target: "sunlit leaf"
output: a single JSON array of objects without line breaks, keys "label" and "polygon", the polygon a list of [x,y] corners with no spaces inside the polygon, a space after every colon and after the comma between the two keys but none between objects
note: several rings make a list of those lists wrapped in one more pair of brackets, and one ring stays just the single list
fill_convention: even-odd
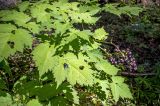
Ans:
[{"label": "sunlit leaf", "polygon": [[23,52],[23,50],[25,46],[31,48],[32,44],[32,37],[29,33],[29,32],[23,29],[17,29],[15,32],[15,34],[9,33],[0,33],[0,40],[1,38],[0,47],[0,57],[5,58],[6,58],[10,55],[12,55],[17,51]]},{"label": "sunlit leaf", "polygon": [[37,100],[39,99],[34,99],[30,100],[27,104],[27,106],[44,106]]},{"label": "sunlit leaf", "polygon": [[35,61],[36,65],[38,68],[40,76],[41,76],[45,73],[52,69],[53,68],[55,64],[54,64],[56,60],[55,61],[53,56],[55,52],[55,48],[54,45],[50,45],[52,46],[50,47],[49,43],[43,43],[41,44],[34,49],[36,50],[33,50],[32,55],[33,53],[33,58]]}]

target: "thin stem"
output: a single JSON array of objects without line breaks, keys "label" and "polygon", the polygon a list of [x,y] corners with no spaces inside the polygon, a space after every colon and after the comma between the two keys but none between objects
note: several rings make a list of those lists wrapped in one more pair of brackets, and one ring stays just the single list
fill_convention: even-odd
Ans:
[{"label": "thin stem", "polygon": [[97,41],[100,43],[107,45],[111,45],[115,47],[119,52],[120,50],[120,54],[121,54],[124,59],[125,57],[125,56],[123,52],[122,53],[118,46],[113,43],[112,44],[112,40],[111,42],[107,42]]},{"label": "thin stem", "polygon": [[155,76],[157,74],[155,73],[139,73],[127,72],[121,72],[118,74],[125,76],[132,76],[136,77],[141,76]]},{"label": "thin stem", "polygon": [[82,21],[82,28],[84,31],[84,26]]},{"label": "thin stem", "polygon": [[107,52],[101,47],[99,47],[103,52],[109,56],[110,54]]}]

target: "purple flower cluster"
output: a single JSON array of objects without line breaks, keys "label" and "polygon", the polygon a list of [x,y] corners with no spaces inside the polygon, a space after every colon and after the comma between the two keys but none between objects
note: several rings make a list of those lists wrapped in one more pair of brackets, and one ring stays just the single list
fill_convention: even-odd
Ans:
[{"label": "purple flower cluster", "polygon": [[123,65],[125,68],[131,72],[133,72],[137,70],[137,67],[136,60],[132,54],[132,53],[128,47],[127,49],[123,50],[115,49],[115,54],[109,58],[109,60],[112,64],[117,65]]}]

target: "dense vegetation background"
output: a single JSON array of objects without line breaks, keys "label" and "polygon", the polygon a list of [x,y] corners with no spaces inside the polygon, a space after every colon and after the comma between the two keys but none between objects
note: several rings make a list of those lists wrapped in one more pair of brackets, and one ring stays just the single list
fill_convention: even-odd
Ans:
[{"label": "dense vegetation background", "polygon": [[138,106],[160,106],[160,59],[160,15],[159,0],[124,0],[120,1],[116,0],[47,0],[0,0],[0,83],[0,106],[15,106],[19,105],[36,106],[48,105],[55,106],[69,106],[73,105],[86,106]]}]

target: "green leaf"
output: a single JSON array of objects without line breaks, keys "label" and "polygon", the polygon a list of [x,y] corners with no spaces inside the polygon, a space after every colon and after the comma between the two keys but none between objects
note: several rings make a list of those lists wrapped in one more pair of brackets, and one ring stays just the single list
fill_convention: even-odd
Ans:
[{"label": "green leaf", "polygon": [[92,16],[89,12],[81,13],[74,12],[70,13],[70,16],[74,24],[75,23],[82,23],[82,22],[90,24],[94,24],[99,18],[93,17]]},{"label": "green leaf", "polygon": [[107,36],[105,36],[109,34],[107,33],[106,32],[103,28],[98,28],[100,29],[96,29],[94,33],[94,36],[92,37],[96,38],[94,39],[103,40],[107,38]]},{"label": "green leaf", "polygon": [[43,43],[39,45],[33,50],[32,55],[33,53],[33,58],[35,62],[37,67],[38,67],[39,73],[40,77],[41,76],[45,73],[49,71],[47,70],[51,70],[54,66],[55,65],[56,65],[54,61],[56,61],[53,56],[55,52],[55,48],[54,45],[50,45],[49,43]]},{"label": "green leaf", "polygon": [[93,50],[87,51],[88,57],[90,58],[89,61],[92,62],[98,62],[102,60],[103,58],[103,54],[99,51],[101,50],[95,49]]},{"label": "green leaf", "polygon": [[30,34],[29,33],[27,30],[21,29],[17,29],[15,32],[15,34],[13,38],[12,39],[13,42],[14,40],[15,46],[14,48],[18,51],[21,51],[22,53],[24,46],[31,48],[32,47],[32,43],[33,39],[32,40],[32,35]]},{"label": "green leaf", "polygon": [[52,99],[51,100],[50,102],[51,106],[72,106],[69,104],[68,103],[67,99],[62,96],[58,96]]},{"label": "green leaf", "polygon": [[29,33],[29,32],[23,29],[17,29],[15,32],[15,34],[9,33],[0,33],[0,40],[1,38],[0,47],[0,57],[2,58],[6,58],[11,55],[12,55],[17,51],[23,52],[24,46],[30,47],[31,49],[32,43],[32,37]]},{"label": "green leaf", "polygon": [[[64,57],[59,57],[59,60],[58,65],[56,65],[53,69],[53,73],[55,74],[54,76],[57,83],[58,81],[58,85],[63,82],[62,81],[66,78],[68,82],[72,85],[75,85],[77,83],[81,85],[92,85],[93,83],[93,79],[94,79],[92,75],[92,70],[89,68],[91,68],[85,61],[86,56],[85,58],[82,54],[77,55],[79,56],[77,58],[76,55],[69,53],[63,56]],[[61,74],[64,73],[66,74]],[[61,77],[63,78],[60,78]]]},{"label": "green leaf", "polygon": [[[61,45],[60,45],[62,48],[66,46],[70,47],[69,50],[76,50],[74,51],[78,50],[76,51],[80,50],[81,46],[82,45],[86,44],[81,42],[84,41],[88,43],[90,43],[89,37],[90,38],[92,34],[93,33],[87,30],[80,31],[80,30],[75,29],[71,28],[69,31],[71,32],[67,33],[68,36],[63,38],[61,42]],[[66,49],[65,47],[64,49]]]},{"label": "green leaf", "polygon": [[74,89],[72,89],[73,101],[75,104],[79,104],[79,99],[78,92]]},{"label": "green leaf", "polygon": [[118,101],[120,97],[125,98],[133,99],[132,95],[129,89],[128,84],[127,86],[124,82],[123,84],[124,80],[124,78],[118,76],[114,76],[113,78],[112,76],[112,81],[114,82],[110,83],[110,84],[113,97],[113,99],[117,102]]},{"label": "green leaf", "polygon": [[0,33],[10,33],[18,28],[15,27],[17,26],[15,26],[11,24],[0,24]]},{"label": "green leaf", "polygon": [[50,5],[45,3],[43,3],[35,5],[30,9],[31,11],[32,18],[33,17],[37,19],[37,22],[48,23],[50,20],[50,14],[44,10],[48,9],[46,8],[49,7],[50,7]]},{"label": "green leaf", "polygon": [[13,103],[11,95],[7,93],[5,96],[1,96],[0,94],[0,106],[12,106],[12,104],[13,106],[12,101]]},{"label": "green leaf", "polygon": [[23,27],[28,28],[29,29],[31,33],[36,33],[37,35],[40,31],[40,25],[35,23],[36,22],[30,22],[28,23],[23,25]]},{"label": "green leaf", "polygon": [[140,11],[141,13],[143,9],[139,7],[135,7],[129,6],[118,7],[117,5],[111,4],[106,4],[105,7],[103,7],[104,10],[108,12],[112,13],[119,16],[122,14],[125,14],[130,16],[133,15],[137,15],[135,16],[139,15]]},{"label": "green leaf", "polygon": [[18,5],[19,11],[23,12],[27,9],[28,9],[30,2],[28,1],[23,1],[22,3]]},{"label": "green leaf", "polygon": [[64,34],[67,30],[71,28],[73,26],[71,24],[67,22],[68,23],[62,23],[58,20],[56,20],[53,25],[55,26],[53,26],[55,30],[56,35],[57,34],[58,34],[61,33],[59,34]]},{"label": "green leaf", "polygon": [[18,12],[14,10],[10,11],[9,15],[8,13],[4,14],[5,15],[1,18],[0,19],[2,21],[14,21],[15,23],[16,24],[20,26],[22,26],[26,23],[31,19],[29,16],[22,12]]},{"label": "green leaf", "polygon": [[85,58],[87,57],[85,57],[81,54],[79,54],[78,58],[73,54],[68,54],[63,58],[65,59],[67,64],[68,64],[69,69],[67,77],[68,82],[72,83],[70,84],[73,85],[77,83],[81,85],[89,85],[93,84],[93,79],[94,79],[92,75],[92,70],[90,69],[91,67],[85,62]]},{"label": "green leaf", "polygon": [[50,99],[57,96],[58,94],[62,93],[62,91],[58,89],[56,89],[56,84],[47,84],[41,87],[37,87],[36,90],[37,88],[36,92],[36,96],[37,95],[39,100],[42,101],[49,99]]},{"label": "green leaf", "polygon": [[64,65],[67,65],[64,60],[64,59],[57,56],[55,58],[56,61],[54,61],[54,65],[55,64],[57,65],[53,68],[53,72],[54,74],[55,80],[57,83],[57,87],[66,79],[67,75],[67,73],[68,69],[64,67],[68,67]]},{"label": "green leaf", "polygon": [[77,35],[84,40],[88,41],[89,42],[90,42],[89,38],[92,37],[90,36],[94,34],[89,30],[84,30],[79,32],[78,31]]},{"label": "green leaf", "polygon": [[86,5],[80,5],[79,9],[80,7],[80,12],[84,12],[82,13],[87,12],[88,12],[92,14],[93,15],[97,14],[100,10],[101,8],[97,6],[99,5],[90,5],[92,6]]},{"label": "green leaf", "polygon": [[0,66],[3,70],[5,74],[7,74],[12,77],[12,73],[10,65],[11,64],[7,61],[9,60],[4,60],[0,62]]},{"label": "green leaf", "polygon": [[140,12],[142,12],[143,9],[139,7],[133,7],[129,6],[125,6],[123,7],[119,7],[119,10],[123,12],[122,13],[130,15],[133,15],[138,16]]},{"label": "green leaf", "polygon": [[124,83],[118,85],[122,88],[120,89],[121,91],[120,90],[120,95],[123,99],[126,98],[133,99],[133,98],[128,85]]},{"label": "green leaf", "polygon": [[0,13],[0,18],[4,17],[5,15],[10,14],[13,12],[9,10],[1,10]]},{"label": "green leaf", "polygon": [[112,79],[113,82],[116,83],[123,83],[124,82],[124,78],[122,77],[117,76],[113,76]]},{"label": "green leaf", "polygon": [[120,16],[122,13],[122,12],[117,9],[116,6],[117,5],[110,4],[106,4],[104,8],[103,9],[107,12],[109,12],[116,15]]},{"label": "green leaf", "polygon": [[[82,38],[82,39],[87,41],[90,42],[89,39],[91,35],[93,35],[89,30],[85,30],[81,31],[76,29],[71,28],[73,29],[70,29],[69,37],[74,39],[72,41],[78,37]],[[70,41],[71,43],[71,40]]]},{"label": "green leaf", "polygon": [[25,78],[24,80],[22,76],[21,80],[18,80],[14,85],[14,89],[13,89],[15,93],[16,91],[16,94],[18,94],[22,96],[22,95],[26,95],[33,96],[37,93],[36,90],[38,89],[36,89],[39,85],[38,81],[37,80],[33,81],[29,81],[27,82]]},{"label": "green leaf", "polygon": [[110,64],[107,60],[103,59],[103,57],[102,53],[98,50],[90,50],[92,51],[87,51],[87,53],[90,59],[87,61],[92,62],[96,63],[95,64],[95,67],[99,70],[101,70],[105,72],[107,74],[112,75],[116,75],[118,71],[118,70],[115,66]]},{"label": "green leaf", "polygon": [[118,70],[115,66],[110,64],[108,61],[104,60],[100,60],[100,62],[97,62],[95,65],[95,66],[98,70],[102,70],[107,74],[112,75],[116,75],[118,71]]},{"label": "green leaf", "polygon": [[43,106],[39,101],[38,99],[34,99],[30,100],[27,104],[27,106]]},{"label": "green leaf", "polygon": [[0,78],[0,91],[2,89],[6,89],[6,86],[4,81]]},{"label": "green leaf", "polygon": [[109,95],[109,91],[110,93],[109,88],[109,82],[106,80],[98,80],[99,85],[101,88],[101,90],[105,92],[106,97],[105,98],[107,99]]},{"label": "green leaf", "polygon": [[111,90],[113,97],[113,98],[115,101],[116,102],[119,100],[120,96],[120,90],[121,88],[115,83],[111,83],[110,86],[111,86]]}]

